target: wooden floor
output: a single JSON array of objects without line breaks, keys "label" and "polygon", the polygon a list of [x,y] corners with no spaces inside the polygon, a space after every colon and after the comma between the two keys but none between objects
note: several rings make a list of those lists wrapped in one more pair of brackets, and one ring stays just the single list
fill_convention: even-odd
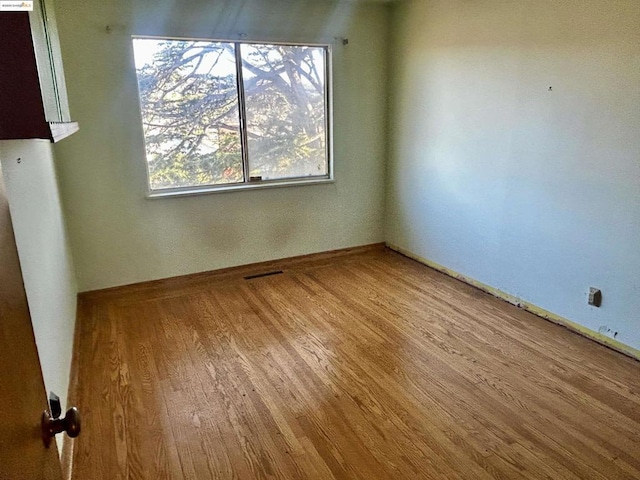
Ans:
[{"label": "wooden floor", "polygon": [[544,478],[567,479],[640,479],[640,363],[390,251],[380,250],[334,258],[283,265],[284,274],[245,280],[243,270],[85,296],[80,305],[78,392],[75,400],[83,415],[83,433],[75,442],[74,476],[76,480],[153,479],[423,479]]}]

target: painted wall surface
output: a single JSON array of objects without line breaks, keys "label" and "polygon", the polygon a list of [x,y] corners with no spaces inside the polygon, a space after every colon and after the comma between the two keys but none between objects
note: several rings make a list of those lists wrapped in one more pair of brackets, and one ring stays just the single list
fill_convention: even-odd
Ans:
[{"label": "painted wall surface", "polygon": [[47,392],[53,391],[60,396],[63,408],[66,407],[76,313],[77,288],[72,257],[69,247],[58,187],[51,143],[40,140],[0,141],[0,157],[10,208],[28,302],[45,385]]},{"label": "painted wall surface", "polygon": [[[640,348],[640,315],[637,303],[640,291],[640,7],[636,0],[561,0],[519,1],[417,0],[397,4],[393,10],[391,149],[388,175],[386,241],[520,298],[596,331],[608,328],[617,333],[616,339],[636,349]],[[586,305],[589,285],[603,289],[601,309]]]},{"label": "painted wall surface", "polygon": [[[383,66],[387,51],[388,6],[377,4],[358,6],[351,2],[258,0],[206,2],[143,1],[56,0],[56,9],[72,117],[82,125],[79,132],[55,147],[60,161],[60,176],[80,290],[84,291],[238,265],[383,241],[385,117],[386,78]],[[237,38],[241,32],[251,39],[302,42],[324,42],[335,37],[349,37],[348,46],[335,42],[333,60],[335,183],[330,184],[211,194],[192,197],[146,200],[146,186],[144,148],[130,35],[156,35],[209,38]]]}]

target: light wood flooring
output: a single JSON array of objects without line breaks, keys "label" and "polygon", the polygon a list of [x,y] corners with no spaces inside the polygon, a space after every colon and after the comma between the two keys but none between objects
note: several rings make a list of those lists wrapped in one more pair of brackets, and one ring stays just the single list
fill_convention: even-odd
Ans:
[{"label": "light wood flooring", "polygon": [[[379,247],[346,255],[264,265],[81,296],[77,344],[78,390],[74,400],[83,415],[83,432],[75,442],[74,480],[122,479],[484,479],[489,478],[640,479],[640,363],[390,251]],[[283,274],[246,280],[242,276],[274,268],[283,269]]]}]

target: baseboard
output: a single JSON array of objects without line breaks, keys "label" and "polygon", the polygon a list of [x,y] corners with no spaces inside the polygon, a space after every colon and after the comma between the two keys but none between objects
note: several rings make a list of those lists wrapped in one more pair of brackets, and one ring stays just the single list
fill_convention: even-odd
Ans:
[{"label": "baseboard", "polygon": [[466,276],[446,267],[393,244],[387,243],[386,246],[392,250],[449,276],[481,290],[507,302],[554,323],[562,326],[576,333],[625,355],[640,361],[640,351],[570,320],[546,310],[477,280]]},{"label": "baseboard", "polygon": [[288,269],[310,262],[317,262],[323,260],[329,261],[333,258],[381,251],[385,248],[385,243],[378,243],[340,249],[250,264],[196,273],[108,288],[79,293],[79,298],[94,301],[129,295],[135,295],[156,290],[164,290],[181,287],[201,282],[238,278],[268,270],[281,270]]}]

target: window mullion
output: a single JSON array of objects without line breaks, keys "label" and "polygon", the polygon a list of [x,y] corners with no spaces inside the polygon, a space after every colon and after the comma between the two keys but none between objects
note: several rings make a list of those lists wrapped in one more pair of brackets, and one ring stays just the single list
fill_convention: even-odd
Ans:
[{"label": "window mullion", "polygon": [[236,64],[236,71],[238,99],[241,145],[243,169],[243,175],[244,183],[249,183],[250,179],[248,148],[247,124],[246,117],[245,94],[242,66],[241,44],[237,41],[234,45]]}]

